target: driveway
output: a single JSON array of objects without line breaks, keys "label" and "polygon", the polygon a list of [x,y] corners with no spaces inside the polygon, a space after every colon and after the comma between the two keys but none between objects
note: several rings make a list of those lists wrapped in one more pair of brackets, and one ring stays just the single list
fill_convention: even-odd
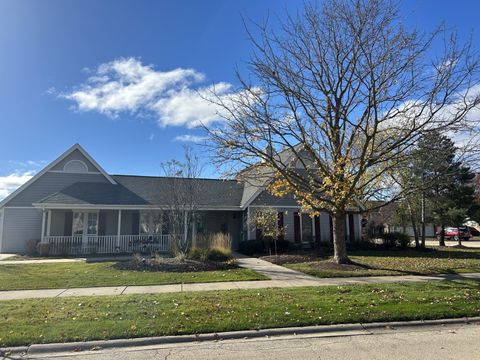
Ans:
[{"label": "driveway", "polygon": [[[473,248],[480,248],[480,241],[477,236],[474,240],[464,241],[462,241],[462,245],[466,247]],[[426,245],[429,246],[438,246],[438,241],[435,239],[426,239]],[[458,245],[458,241],[445,241],[446,246],[453,246]]]}]

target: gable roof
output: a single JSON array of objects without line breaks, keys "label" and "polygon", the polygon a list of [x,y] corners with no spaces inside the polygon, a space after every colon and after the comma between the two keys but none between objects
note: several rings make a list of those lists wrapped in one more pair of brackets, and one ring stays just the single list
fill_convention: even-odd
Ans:
[{"label": "gable roof", "polygon": [[200,190],[197,202],[199,207],[214,208],[226,208],[239,209],[243,192],[243,185],[235,180],[201,179],[190,179],[144,176],[113,175],[116,185],[105,183],[88,183],[80,182],[72,185],[39,201],[36,205],[58,205],[62,204],[75,205],[109,205],[154,206],[167,206],[173,202],[172,186],[177,185],[182,186],[177,182],[193,181],[195,186]]},{"label": "gable roof", "polygon": [[105,171],[80,145],[81,144],[76,143],[38,173],[12,193],[0,202],[0,208],[6,204],[19,194],[43,175],[54,167],[59,163],[66,158],[75,151],[79,151],[86,159],[92,163],[95,168],[112,184],[116,184],[115,180],[109,175]]}]

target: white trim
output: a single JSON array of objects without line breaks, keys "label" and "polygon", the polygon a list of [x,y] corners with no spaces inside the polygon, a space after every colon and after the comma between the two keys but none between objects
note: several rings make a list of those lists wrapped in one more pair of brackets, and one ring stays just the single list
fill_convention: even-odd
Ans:
[{"label": "white trim", "polygon": [[113,178],[109,175],[108,174],[84,149],[83,149],[78,143],[74,145],[74,150],[79,150],[94,166],[95,167],[99,170],[101,174],[105,176],[112,184],[117,184]]},{"label": "white trim", "polygon": [[257,190],[251,197],[243,206],[244,209],[250,206],[255,199],[265,190],[266,190],[266,187],[264,186],[260,187],[259,186]]},{"label": "white trim", "polygon": [[[60,173],[75,174],[79,174],[79,172],[70,171],[56,170],[50,170],[47,172],[52,173]],[[100,172],[86,171],[88,172],[83,172],[80,174],[85,174],[100,175],[104,175]]]},{"label": "white trim", "polygon": [[2,252],[3,238],[4,229],[4,225],[5,221],[4,220],[6,212],[5,213],[5,208],[0,208],[0,253]]},{"label": "white trim", "polygon": [[[170,210],[172,206],[168,205],[118,205],[96,204],[53,204],[37,203],[33,203],[34,208],[45,209],[64,209],[68,210],[77,209],[87,209],[120,210],[118,209],[127,210]],[[222,211],[242,211],[242,208],[238,207],[230,206],[200,206],[196,208],[199,210]]]},{"label": "white trim", "polygon": [[77,143],[72,146],[56,159],[35,175],[29,180],[8,196],[0,202],[0,208],[6,204],[14,198],[44,174],[49,171],[73,152],[77,150],[84,156],[99,170],[101,174],[105,176],[112,184],[116,184],[116,183],[111,176],[107,174],[93,158]]},{"label": "white trim", "polygon": [[35,209],[35,207],[31,206],[6,206],[2,208],[7,209]]},{"label": "white trim", "polygon": [[122,211],[120,208],[118,211],[117,229],[117,247],[120,247],[120,241],[121,231],[122,215]]},{"label": "white trim", "polygon": [[247,239],[245,240],[250,240],[250,207],[247,207],[247,223],[246,221],[247,227]]},{"label": "white trim", "polygon": [[45,210],[42,210],[42,218],[41,235],[41,240],[42,244],[44,242],[45,230],[45,218],[46,218],[45,214],[46,214]]},{"label": "white trim", "polygon": [[286,208],[301,209],[301,206],[299,205],[295,206],[291,205],[290,206],[286,205],[287,206],[277,205],[270,206],[268,205],[252,205],[251,208],[266,208],[279,209]]},{"label": "white trim", "polygon": [[52,211],[50,210],[48,210],[48,215],[47,232],[47,236],[50,236],[51,234],[51,225],[52,215]]}]

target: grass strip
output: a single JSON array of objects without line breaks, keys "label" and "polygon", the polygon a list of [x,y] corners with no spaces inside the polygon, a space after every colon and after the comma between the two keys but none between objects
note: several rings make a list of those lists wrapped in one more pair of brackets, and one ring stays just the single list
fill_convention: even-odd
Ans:
[{"label": "grass strip", "polygon": [[385,284],[250,290],[238,290],[194,293],[181,293],[146,295],[134,295],[110,297],[87,297],[19,300],[2,302],[0,308],[0,346],[15,346],[42,343],[184,334],[327,324],[450,318],[480,315],[480,282],[467,280],[463,281],[437,281],[426,283]]},{"label": "grass strip", "polygon": [[208,282],[231,281],[266,280],[268,278],[249,269],[234,269],[215,271],[206,271],[177,273],[119,270],[112,267],[113,262],[90,263],[77,262],[79,263],[56,263],[0,265],[0,290],[43,289],[105,286],[150,285]]}]

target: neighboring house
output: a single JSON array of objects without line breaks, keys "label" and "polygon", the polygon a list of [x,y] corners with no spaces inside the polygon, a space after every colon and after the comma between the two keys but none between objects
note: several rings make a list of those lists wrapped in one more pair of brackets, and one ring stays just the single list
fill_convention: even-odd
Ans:
[{"label": "neighboring house", "polygon": [[[168,180],[172,178],[107,174],[97,162],[79,145],[77,143],[0,203],[0,253],[24,253],[28,240],[36,240],[50,244],[51,254],[74,254],[131,252],[145,250],[168,251],[170,247],[170,230],[165,212],[169,209],[171,193]],[[330,242],[332,237],[331,218],[326,214],[313,218],[302,211],[294,198],[290,196],[279,198],[271,195],[264,189],[269,180],[266,176],[255,184],[234,180],[204,179],[183,179],[187,181],[194,181],[202,190],[196,205],[198,220],[194,225],[194,233],[226,233],[231,235],[234,249],[241,240],[255,239],[258,232],[248,219],[259,208],[271,207],[279,211],[279,226],[285,226],[285,239],[294,242]],[[359,241],[361,227],[360,216],[352,213],[346,216],[346,241]]]},{"label": "neighboring house", "polygon": [[[390,203],[374,211],[366,216],[366,230],[370,237],[382,236],[384,233],[399,232],[404,233],[410,236],[414,236],[413,226],[408,222],[402,225],[396,224],[395,217],[398,207],[398,203]],[[425,237],[435,237],[436,231],[436,226],[428,222],[425,227]],[[417,232],[420,237],[421,231],[421,224],[417,222]]]}]

